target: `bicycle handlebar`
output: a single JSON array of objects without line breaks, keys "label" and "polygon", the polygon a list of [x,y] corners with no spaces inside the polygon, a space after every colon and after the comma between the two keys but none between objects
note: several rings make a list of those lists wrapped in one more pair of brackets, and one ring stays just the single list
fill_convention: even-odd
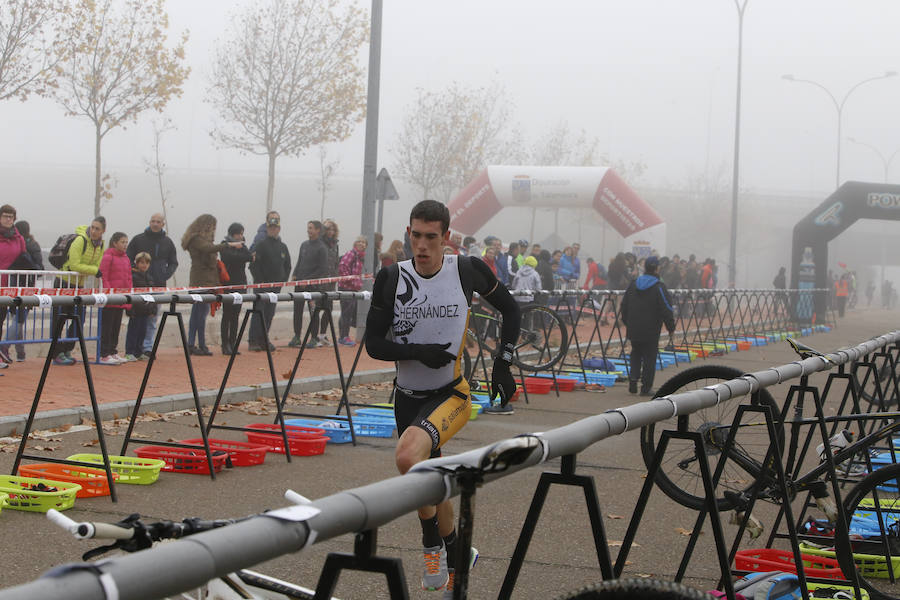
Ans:
[{"label": "bicycle handlebar", "polygon": [[50,509],[47,513],[47,516],[50,521],[68,531],[77,539],[89,539],[96,538],[103,539],[130,540],[135,535],[135,529],[131,528],[126,528],[107,523],[81,522],[77,522],[71,519],[54,509]]}]

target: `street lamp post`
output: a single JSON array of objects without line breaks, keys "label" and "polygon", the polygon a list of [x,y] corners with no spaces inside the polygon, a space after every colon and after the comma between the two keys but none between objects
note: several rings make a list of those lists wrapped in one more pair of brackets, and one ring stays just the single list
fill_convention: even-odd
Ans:
[{"label": "street lamp post", "polygon": [[749,0],[734,0],[738,16],[738,36],[736,102],[733,164],[732,199],[731,222],[731,233],[729,251],[729,287],[734,288],[736,280],[736,251],[737,229],[737,218],[739,187],[739,169],[741,98],[742,64],[743,18]]},{"label": "street lamp post", "polygon": [[867,148],[876,154],[881,160],[883,168],[883,180],[886,184],[888,181],[889,171],[890,165],[895,157],[900,153],[900,148],[897,149],[886,159],[882,152],[874,146],[856,139],[852,137],[848,137],[847,140],[851,142]]},{"label": "street lamp post", "polygon": [[[867,148],[874,152],[882,162],[884,183],[888,182],[889,171],[890,165],[893,160],[900,152],[900,148],[897,149],[886,159],[880,150],[869,144],[848,136],[847,140]],[[888,233],[886,227],[883,225],[881,240],[881,256],[880,289],[884,285],[885,277],[886,253],[887,255],[886,244],[886,240]]]},{"label": "street lamp post", "polygon": [[805,83],[812,85],[824,91],[832,101],[837,112],[837,138],[836,161],[836,173],[835,190],[840,186],[841,153],[842,131],[842,114],[846,101],[855,90],[864,84],[869,82],[887,78],[898,74],[894,71],[887,71],[883,75],[867,78],[857,83],[850,88],[840,101],[823,85],[817,82],[805,79],[797,78],[790,74],[786,74],[781,77],[787,81]]}]

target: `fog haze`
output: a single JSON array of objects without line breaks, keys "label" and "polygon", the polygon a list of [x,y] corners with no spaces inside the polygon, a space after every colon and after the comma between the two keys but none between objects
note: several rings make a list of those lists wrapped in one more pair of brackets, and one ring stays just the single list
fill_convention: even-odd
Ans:
[{"label": "fog haze", "polygon": [[[562,120],[600,140],[599,152],[615,161],[644,162],[647,171],[631,185],[668,218],[678,209],[677,193],[694,177],[713,179],[729,203],[734,134],[738,17],[733,0],[598,0],[543,2],[524,0],[384,0],[379,165],[391,168],[390,147],[418,88],[436,92],[454,81],[473,86],[501,82],[514,104],[513,118],[530,142]],[[828,94],[814,86],[781,79],[784,74],[815,81],[841,99],[857,82],[900,68],[900,4],[893,0],[846,1],[832,0],[750,0],[745,14],[741,157],[742,223],[739,235],[739,284],[768,285],[779,261],[787,264],[792,224],[834,191],[837,112]],[[185,28],[191,31],[186,53],[192,72],[182,97],[171,101],[164,114],[178,127],[162,140],[171,207],[171,231],[176,237],[199,212],[217,213],[220,233],[235,219],[253,231],[265,212],[266,158],[216,148],[209,134],[215,116],[204,100],[214,41],[225,34],[230,15],[255,3],[251,0],[169,0],[170,40]],[[56,236],[89,219],[93,195],[93,130],[87,119],[64,116],[56,103],[32,96],[27,102],[9,101],[0,104],[4,143],[0,149],[0,164],[9,197],[45,247],[51,245]],[[841,180],[884,181],[884,166],[873,146],[886,159],[900,148],[900,76],[863,84],[844,105]],[[104,140],[103,170],[118,180],[113,199],[102,208],[113,230],[137,234],[160,203],[155,181],[143,168],[152,150],[152,120],[161,116],[145,112],[135,125],[112,131]],[[313,148],[302,158],[279,158],[274,206],[285,215],[284,236],[293,252],[304,236],[303,221],[319,217],[318,152]],[[359,231],[364,132],[362,122],[348,141],[328,146],[329,158],[341,160],[325,213],[341,223],[344,249]],[[594,219],[578,228],[577,213],[558,216],[563,239],[581,238],[589,253],[609,259],[617,240]],[[397,180],[401,201],[387,205],[385,235],[396,238],[417,191]],[[530,212],[482,228],[479,238],[496,229],[505,240],[529,236]],[[781,232],[760,266],[750,253],[755,229],[769,225]],[[708,251],[726,263],[728,221],[709,224],[716,237]],[[677,229],[670,226],[667,252],[700,253]],[[540,218],[535,238],[552,234],[554,218]],[[842,239],[837,260],[846,260],[855,244]],[[894,223],[869,227],[882,236],[895,235]],[[887,180],[900,181],[900,160],[892,161]],[[861,224],[849,231],[863,241],[880,237],[859,234]],[[880,245],[862,251],[880,260]]]}]

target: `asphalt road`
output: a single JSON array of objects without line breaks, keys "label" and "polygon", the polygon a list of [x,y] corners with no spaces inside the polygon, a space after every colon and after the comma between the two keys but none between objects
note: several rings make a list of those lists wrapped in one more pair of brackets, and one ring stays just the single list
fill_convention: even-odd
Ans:
[{"label": "asphalt road", "polygon": [[[360,445],[329,445],[323,456],[295,458],[289,465],[282,456],[269,454],[263,466],[229,469],[213,480],[205,476],[164,473],[154,486],[118,486],[119,502],[114,504],[109,498],[79,499],[67,515],[76,520],[116,521],[135,511],[149,519],[214,518],[239,517],[286,505],[282,495],[288,487],[314,499],[396,475],[393,460],[394,439],[362,438]],[[550,598],[601,579],[581,489],[555,486],[550,492],[514,593],[514,598]],[[494,598],[498,593],[540,473],[535,467],[483,487],[477,494],[474,543],[482,555],[470,581],[470,599]],[[605,394],[578,392],[531,397],[530,405],[518,402],[513,416],[482,416],[468,424],[445,449],[453,454],[524,432],[548,430],[638,400],[620,383]],[[578,473],[594,477],[614,561],[644,479],[645,471],[639,449],[639,432],[634,431],[596,444],[578,456]],[[54,565],[76,561],[93,543],[73,540],[39,514],[7,510],[0,514],[4,543],[0,564],[4,587],[30,581]],[[655,490],[627,562],[625,575],[673,579],[696,516]],[[402,557],[412,598],[437,598],[437,594],[419,591],[418,577],[421,567],[420,532],[416,517],[410,514],[379,530],[379,550],[384,555]],[[896,329],[897,313],[878,311],[852,313],[833,331],[805,338],[804,342],[827,352]],[[302,555],[289,555],[254,568],[266,573],[314,587],[327,552],[352,552],[353,537],[345,536],[318,543]],[[796,360],[785,342],[707,360],[730,365],[749,372]],[[29,452],[46,452],[61,458],[77,452],[97,452],[95,430],[49,434],[48,439],[35,440]],[[137,424],[136,435],[154,439],[182,439],[198,436],[196,416],[180,414]],[[684,582],[701,589],[714,587],[718,572],[709,527],[705,528]],[[346,572],[339,581],[336,595],[347,600],[388,598],[383,576]],[[220,424],[271,422],[272,414],[261,414],[257,404],[233,409],[216,420]],[[120,449],[125,423],[107,425],[110,450]],[[302,409],[328,415],[335,403],[318,397]],[[0,471],[10,473],[14,456],[0,439]],[[771,390],[777,400],[785,399],[786,383]],[[678,370],[670,368],[656,375],[658,385]],[[387,397],[387,391],[367,391],[373,402]],[[726,524],[726,538],[730,543],[737,529]],[[559,460],[547,464],[546,470],[559,470]]]}]

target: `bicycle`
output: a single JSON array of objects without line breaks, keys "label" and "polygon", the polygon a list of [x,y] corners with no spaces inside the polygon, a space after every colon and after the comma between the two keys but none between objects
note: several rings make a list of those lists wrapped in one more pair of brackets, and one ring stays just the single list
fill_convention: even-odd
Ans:
[{"label": "bicycle", "polygon": [[[521,307],[521,325],[512,360],[513,364],[526,371],[538,371],[550,369],[563,359],[568,349],[568,330],[559,314],[545,306],[537,304],[526,304]],[[473,349],[484,349],[490,358],[494,358],[498,355],[500,334],[502,323],[500,317],[480,304],[473,304],[467,334],[466,350]],[[471,356],[467,362],[471,365]]]},{"label": "bicycle", "polygon": [[[839,449],[831,449],[836,476],[842,483],[859,474],[858,466],[865,465],[869,473],[850,489],[843,502],[851,538],[849,548],[843,537],[832,533],[840,515],[825,478],[831,469],[828,460],[801,474],[803,456],[809,444],[809,438],[798,456],[800,426],[819,423],[817,418],[802,418],[802,395],[795,406],[795,417],[788,422],[767,390],[761,389],[751,397],[753,405],[768,406],[772,412],[778,446],[784,449],[784,425],[792,425],[784,472],[791,501],[798,493],[809,492],[826,516],[835,547],[825,554],[837,559],[846,578],[850,580],[857,574],[861,586],[874,598],[900,599],[900,465],[895,464],[900,440],[895,441],[893,435],[900,430],[900,413],[878,413],[824,417],[825,422],[861,422],[882,419],[891,421]],[[726,449],[726,442],[732,432],[732,423],[739,403],[732,402],[644,427],[641,433],[642,454],[648,467],[654,458],[658,431],[665,428],[702,433],[708,455],[714,463],[726,452],[725,468],[716,488],[724,491],[715,498],[720,510],[745,511],[752,497],[778,504],[783,501],[773,461],[768,454],[770,442],[767,430],[758,422],[739,422],[732,445]],[[699,469],[692,444],[677,445],[672,439],[655,482],[670,498],[687,507],[700,510],[706,506]],[[705,365],[679,373],[660,387],[657,397],[704,387],[742,376],[736,368]],[[790,339],[790,343],[802,358],[823,355]],[[876,469],[872,467],[883,462],[891,463]],[[821,536],[811,535],[806,537],[821,541]]]},{"label": "bicycle", "polygon": [[[116,550],[132,553],[148,548],[161,541],[178,539],[231,524],[241,519],[206,520],[191,518],[178,522],[164,520],[148,523],[142,522],[139,514],[133,514],[114,524],[99,522],[76,522],[53,508],[46,513],[49,520],[71,533],[77,539],[95,539],[114,540],[111,544],[91,549],[83,554],[82,559],[86,561],[111,551]],[[168,597],[179,600],[205,600],[211,598],[222,600],[314,600],[314,590],[250,570],[243,569],[225,575],[196,590]],[[284,496],[294,504],[309,504],[307,499],[289,489]]]}]

